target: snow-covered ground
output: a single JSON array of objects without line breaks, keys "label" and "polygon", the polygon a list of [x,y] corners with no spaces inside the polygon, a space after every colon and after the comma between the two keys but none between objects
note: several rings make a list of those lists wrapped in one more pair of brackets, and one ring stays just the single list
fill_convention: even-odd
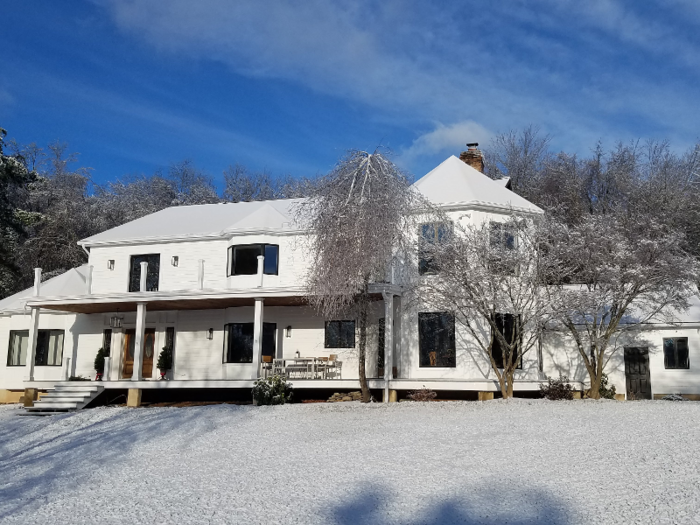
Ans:
[{"label": "snow-covered ground", "polygon": [[379,404],[339,403],[254,408],[225,405],[183,408],[101,408],[43,418],[19,417],[17,407],[0,407],[0,524],[227,523],[447,524],[642,523],[700,523],[700,402],[558,402],[515,400],[511,401]]}]

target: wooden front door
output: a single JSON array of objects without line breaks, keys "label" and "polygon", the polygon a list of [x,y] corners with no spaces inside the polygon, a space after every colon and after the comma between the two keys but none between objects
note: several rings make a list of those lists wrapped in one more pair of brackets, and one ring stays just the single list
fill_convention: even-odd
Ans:
[{"label": "wooden front door", "polygon": [[652,399],[652,394],[650,381],[649,358],[648,348],[644,347],[625,347],[624,352],[627,398],[629,400]]},{"label": "wooden front door", "polygon": [[[142,378],[151,378],[153,369],[153,362],[155,350],[155,328],[146,328],[144,338],[144,345],[142,359]],[[133,367],[135,344],[135,329],[129,329],[124,332],[123,361],[122,378],[126,379],[132,377],[133,373]]]}]

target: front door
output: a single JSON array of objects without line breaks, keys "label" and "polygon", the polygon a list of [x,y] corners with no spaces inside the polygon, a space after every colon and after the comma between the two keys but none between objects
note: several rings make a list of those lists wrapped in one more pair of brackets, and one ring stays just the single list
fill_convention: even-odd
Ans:
[{"label": "front door", "polygon": [[[142,359],[142,378],[151,378],[153,369],[153,361],[155,349],[155,328],[146,328],[144,336],[144,345]],[[127,329],[124,333],[123,359],[122,378],[126,379],[132,377],[133,373],[133,367],[135,344],[135,329]]]},{"label": "front door", "polygon": [[648,348],[644,347],[625,347],[624,354],[626,381],[627,400],[652,399],[652,394],[650,381],[649,358]]}]

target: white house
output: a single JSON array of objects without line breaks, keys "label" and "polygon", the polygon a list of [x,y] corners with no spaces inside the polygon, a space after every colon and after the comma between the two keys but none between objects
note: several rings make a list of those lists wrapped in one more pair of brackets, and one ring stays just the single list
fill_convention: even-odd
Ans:
[{"label": "white house", "polygon": [[[75,391],[92,388],[86,402],[103,389],[129,391],[130,403],[139,404],[142,394],[167,389],[250,389],[255,379],[275,368],[284,368],[296,389],[354,390],[359,387],[355,346],[355,322],[351,319],[322,319],[304,304],[303,280],[310,261],[303,240],[307,232],[296,229],[293,218],[296,199],[169,208],[80,241],[88,256],[88,264],[41,283],[39,269],[34,287],[0,301],[0,401],[17,401],[22,393],[30,403],[38,391],[57,388],[82,399]],[[396,282],[373,283],[374,320],[381,329],[373,336],[368,358],[369,384],[377,396],[425,387],[436,390],[471,392],[483,399],[499,388],[487,362],[464,346],[462,326],[436,334],[435,329],[454,322],[449,313],[424,312],[402,305],[402,287]],[[649,396],[677,393],[700,397],[700,301],[675,326],[651,326],[645,333],[644,352],[618,352],[619,358],[610,364],[610,379],[622,394],[642,376],[647,380]],[[452,156],[415,183],[415,188],[458,221],[504,220],[512,211],[537,216],[543,211],[478,170],[483,166],[479,150],[472,148],[459,159]],[[570,343],[554,334],[543,339],[538,352],[529,352],[517,376],[516,391],[536,391],[546,375],[567,374],[582,387],[587,375],[573,352],[564,351]],[[110,349],[102,383],[84,384],[67,380],[73,376],[94,377],[93,363],[98,348]],[[155,365],[162,347],[173,348],[173,366],[163,382]]]}]

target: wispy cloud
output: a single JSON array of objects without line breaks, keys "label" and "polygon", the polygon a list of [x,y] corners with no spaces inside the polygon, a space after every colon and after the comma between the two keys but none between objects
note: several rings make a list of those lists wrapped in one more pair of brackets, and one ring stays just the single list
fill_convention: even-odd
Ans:
[{"label": "wispy cloud", "polygon": [[503,2],[430,5],[399,2],[327,2],[318,0],[290,3],[214,0],[102,1],[119,29],[162,51],[196,59],[221,61],[243,75],[290,80],[313,90],[366,104],[382,114],[424,132],[402,151],[408,159],[439,152],[470,139],[469,134],[491,134],[485,130],[504,131],[534,123],[555,137],[555,146],[577,149],[604,135],[622,138],[660,133],[687,142],[697,133],[696,83],[700,80],[700,43],[697,38],[700,13],[691,2],[675,1],[672,9],[659,14],[661,7],[605,0],[585,2],[540,0],[524,3]]},{"label": "wispy cloud", "polygon": [[437,123],[435,129],[420,136],[408,147],[400,152],[400,160],[402,164],[410,165],[418,157],[425,155],[444,155],[455,154],[466,148],[465,140],[485,143],[492,137],[493,133],[474,121],[468,120],[448,125]]}]

